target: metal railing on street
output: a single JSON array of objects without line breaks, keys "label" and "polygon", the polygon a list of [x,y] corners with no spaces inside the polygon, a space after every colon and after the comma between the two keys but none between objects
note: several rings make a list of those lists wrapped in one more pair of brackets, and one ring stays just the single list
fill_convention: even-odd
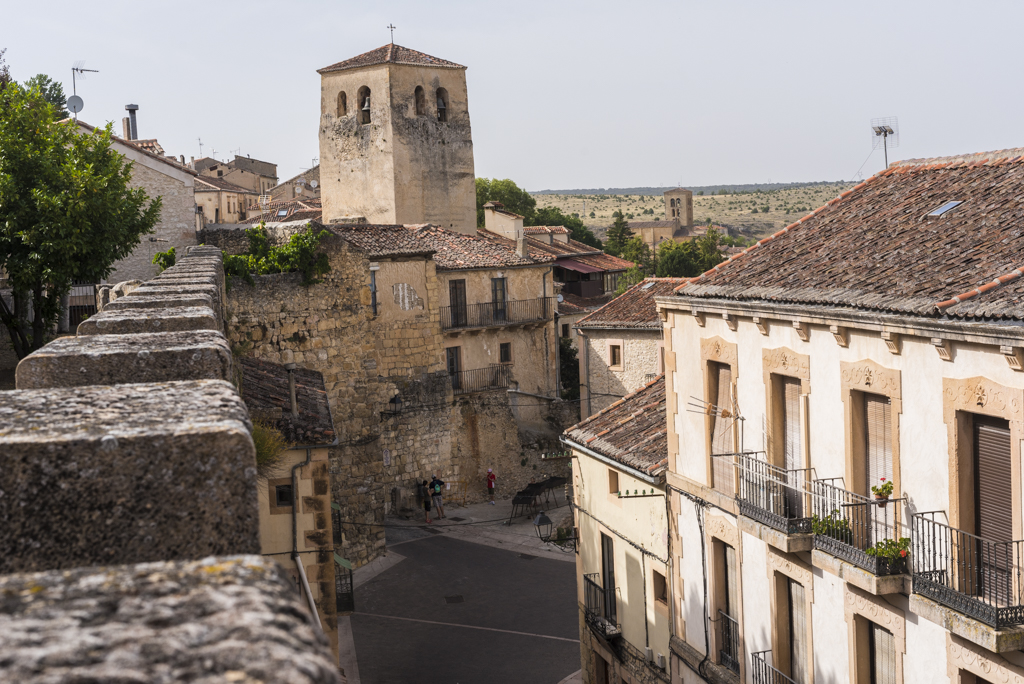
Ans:
[{"label": "metal railing on street", "polygon": [[495,389],[508,389],[512,380],[512,364],[493,364],[486,368],[466,370],[450,373],[451,384],[455,395]]},{"label": "metal railing on street", "polygon": [[812,469],[799,469],[787,470],[768,463],[763,452],[736,453],[736,464],[739,488],[737,495],[740,513],[787,534],[807,533],[811,531],[807,485],[812,473]]},{"label": "metal railing on street", "polygon": [[511,325],[542,321],[552,318],[554,310],[552,297],[534,299],[449,306],[441,308],[441,324],[443,330]]},{"label": "metal railing on street", "polygon": [[1024,624],[1024,606],[1022,602],[1022,556],[1024,541],[994,542],[952,527],[937,520],[941,512],[929,512],[912,515],[912,541],[913,591],[997,629]]},{"label": "metal railing on street", "polygon": [[719,630],[718,636],[720,664],[739,674],[739,645],[738,622],[733,618],[719,609],[717,622]]},{"label": "metal railing on street", "polygon": [[774,667],[768,662],[771,656],[771,651],[764,651],[752,653],[752,680],[754,684],[797,684],[794,680]]},{"label": "metal railing on street", "polygon": [[903,529],[900,512],[901,499],[874,499],[851,492],[837,485],[843,478],[816,479],[812,484],[814,547],[849,562],[877,576],[900,574],[908,572],[907,557],[909,539],[901,536]]}]

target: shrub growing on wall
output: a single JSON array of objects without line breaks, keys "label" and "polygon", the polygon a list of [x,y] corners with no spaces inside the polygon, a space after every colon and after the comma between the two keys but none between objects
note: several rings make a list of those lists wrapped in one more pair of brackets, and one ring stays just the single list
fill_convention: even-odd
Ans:
[{"label": "shrub growing on wall", "polygon": [[249,249],[246,253],[237,255],[224,255],[224,264],[225,274],[237,276],[252,284],[252,275],[262,275],[276,273],[299,272],[303,276],[302,285],[307,286],[321,282],[321,276],[330,271],[330,265],[326,254],[319,249],[321,240],[330,233],[323,229],[318,231],[310,225],[306,226],[305,230],[292,236],[287,243],[281,246],[271,246],[266,232],[265,225],[261,222],[258,226],[245,230],[249,241]]}]

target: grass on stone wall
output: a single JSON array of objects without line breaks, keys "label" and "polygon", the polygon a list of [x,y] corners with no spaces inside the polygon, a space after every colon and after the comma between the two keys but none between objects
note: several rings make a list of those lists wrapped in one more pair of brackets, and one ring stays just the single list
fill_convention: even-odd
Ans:
[{"label": "grass on stone wall", "polygon": [[326,230],[315,230],[309,223],[303,231],[292,236],[286,244],[279,246],[271,246],[265,225],[262,221],[258,226],[245,230],[249,241],[249,248],[246,253],[235,255],[224,254],[223,261],[226,276],[238,276],[248,283],[253,284],[252,275],[262,275],[278,273],[298,272],[302,274],[302,286],[308,286],[322,282],[320,277],[331,270],[326,253],[320,250],[320,241],[330,233]]},{"label": "grass on stone wall", "polygon": [[283,434],[273,426],[261,420],[253,421],[252,437],[256,450],[256,464],[258,477],[264,480],[277,473],[279,467],[289,446]]}]

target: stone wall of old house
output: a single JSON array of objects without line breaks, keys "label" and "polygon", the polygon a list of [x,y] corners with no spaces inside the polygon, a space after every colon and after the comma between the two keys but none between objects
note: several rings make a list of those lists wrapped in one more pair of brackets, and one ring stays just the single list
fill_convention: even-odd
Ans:
[{"label": "stone wall of old house", "polygon": [[113,272],[107,277],[107,282],[116,283],[128,280],[148,280],[159,275],[159,269],[152,261],[154,255],[174,247],[180,258],[186,247],[196,245],[196,230],[194,180],[190,174],[165,163],[115,145],[115,149],[133,161],[131,187],[144,189],[151,198],[158,196],[162,198],[161,214],[154,233],[142,237],[140,244],[135,248],[130,256],[116,263]]},{"label": "stone wall of old house", "polygon": [[[590,414],[596,413],[627,394],[636,390],[663,370],[661,358],[662,335],[660,330],[598,329],[583,329],[586,339],[586,350],[579,350],[581,385],[589,384],[590,398]],[[614,344],[622,345],[622,367],[611,367],[609,347]],[[587,391],[585,387],[582,391],[584,396],[583,411],[587,410],[586,400]]]}]

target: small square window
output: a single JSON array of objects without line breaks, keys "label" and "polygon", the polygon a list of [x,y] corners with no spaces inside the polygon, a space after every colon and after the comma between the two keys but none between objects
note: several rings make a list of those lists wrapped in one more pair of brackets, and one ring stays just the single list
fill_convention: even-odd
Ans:
[{"label": "small square window", "polygon": [[499,357],[500,355],[500,363],[512,363],[512,354],[511,343],[501,343],[500,346]]},{"label": "small square window", "polygon": [[622,366],[622,352],[621,345],[610,345],[610,366],[615,367]]},{"label": "small square window", "polygon": [[561,337],[565,338],[570,337],[570,332],[569,328],[570,328],[569,324],[562,324],[562,332]]},{"label": "small square window", "polygon": [[609,493],[613,494],[617,494],[619,491],[619,481],[618,474],[615,470],[609,469],[608,471]]},{"label": "small square window", "polygon": [[652,570],[652,579],[654,599],[657,601],[667,604],[668,600],[668,588],[666,576],[655,570]]},{"label": "small square window", "polygon": [[293,491],[291,483],[286,485],[279,485],[275,486],[275,505],[278,507],[289,507],[293,505]]}]

